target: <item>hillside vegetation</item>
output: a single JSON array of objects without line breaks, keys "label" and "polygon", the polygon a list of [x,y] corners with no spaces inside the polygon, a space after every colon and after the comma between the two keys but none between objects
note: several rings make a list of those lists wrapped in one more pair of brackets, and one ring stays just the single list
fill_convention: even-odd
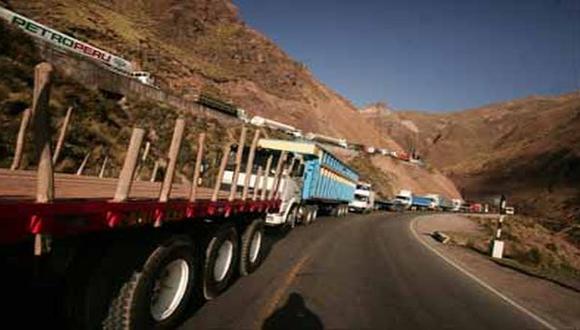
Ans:
[{"label": "hillside vegetation", "polygon": [[152,72],[161,79],[162,85],[184,95],[200,90],[231,100],[253,114],[262,115],[294,125],[308,131],[313,131],[350,139],[354,142],[397,147],[393,141],[380,135],[379,131],[373,127],[360,129],[364,124],[352,104],[316,80],[303,64],[291,58],[267,38],[243,23],[235,6],[228,0],[197,0],[193,1],[175,0],[144,0],[136,1],[122,0],[92,1],[52,0],[5,1],[16,11],[64,32],[90,42],[136,62],[141,67]]},{"label": "hillside vegetation", "polygon": [[[142,174],[146,176],[152,167],[154,160],[165,157],[170,141],[175,119],[179,116],[184,116],[187,123],[187,135],[183,144],[180,162],[180,172],[191,173],[193,162],[193,148],[196,144],[198,132],[206,132],[209,149],[208,154],[209,161],[217,158],[220,147],[228,139],[233,139],[240,125],[226,128],[218,121],[210,118],[195,117],[162,104],[129,100],[122,102],[107,98],[100,93],[86,88],[64,78],[57,72],[54,78],[50,104],[51,127],[54,139],[69,105],[74,107],[71,123],[60,159],[55,166],[58,171],[74,173],[87,153],[91,153],[85,174],[96,175],[105,156],[109,156],[109,167],[108,176],[117,175],[123,161],[126,147],[133,127],[141,127],[147,129],[147,140],[152,143],[151,155]],[[31,105],[34,70],[34,66],[41,62],[34,45],[28,37],[0,22],[0,67],[0,131],[0,167],[5,168],[10,167],[14,152],[15,140],[23,110]],[[35,164],[34,150],[32,150],[31,134],[27,134],[27,138],[22,168],[33,168]]]}]

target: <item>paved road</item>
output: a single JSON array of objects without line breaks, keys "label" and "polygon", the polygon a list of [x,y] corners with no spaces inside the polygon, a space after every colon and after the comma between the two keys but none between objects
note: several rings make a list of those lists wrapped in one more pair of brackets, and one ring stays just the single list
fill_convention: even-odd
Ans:
[{"label": "paved road", "polygon": [[350,216],[342,219],[322,218],[311,226],[298,228],[283,237],[275,234],[270,242],[268,255],[262,267],[253,275],[239,280],[222,296],[204,305],[183,325],[183,329],[437,329],[542,329],[541,325],[474,282],[422,246],[410,232],[409,225],[412,215],[397,215],[380,213],[368,216]]}]

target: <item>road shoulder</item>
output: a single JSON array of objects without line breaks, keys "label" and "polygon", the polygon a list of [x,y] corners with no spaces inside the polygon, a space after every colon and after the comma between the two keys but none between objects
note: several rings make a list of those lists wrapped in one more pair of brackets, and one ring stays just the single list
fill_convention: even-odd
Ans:
[{"label": "road shoulder", "polygon": [[549,328],[580,329],[580,293],[565,288],[554,283],[527,275],[498,265],[485,256],[473,251],[457,246],[440,244],[430,236],[434,231],[459,231],[457,230],[473,231],[478,229],[469,219],[456,215],[443,215],[439,214],[420,216],[411,221],[411,230],[420,241],[428,248],[477,282]]}]

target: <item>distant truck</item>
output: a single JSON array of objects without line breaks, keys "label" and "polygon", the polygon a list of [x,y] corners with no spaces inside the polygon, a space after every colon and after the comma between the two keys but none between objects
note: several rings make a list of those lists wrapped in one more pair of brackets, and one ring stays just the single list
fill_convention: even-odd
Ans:
[{"label": "distant truck", "polygon": [[434,202],[433,198],[426,196],[413,195],[412,197],[411,204],[411,209],[414,210],[435,210],[436,206],[435,202]]},{"label": "distant truck", "polygon": [[337,138],[315,133],[310,132],[310,133],[305,134],[305,139],[322,143],[330,144],[333,145],[348,149],[348,143],[346,139],[342,138]]},{"label": "distant truck", "polygon": [[442,211],[452,211],[454,207],[453,201],[439,194],[429,194],[425,196],[431,198],[434,202],[434,206],[435,210]]},{"label": "distant truck", "polygon": [[143,84],[153,87],[158,88],[155,84],[155,80],[151,73],[150,72],[142,71],[136,71],[131,73],[131,76]]},{"label": "distant truck", "polygon": [[364,213],[372,212],[375,208],[375,193],[372,189],[372,184],[364,182],[359,182],[356,187],[354,195],[354,199],[349,203],[349,211],[355,212]]},{"label": "distant truck", "polygon": [[425,196],[421,196],[413,194],[411,190],[400,190],[394,201],[395,202],[402,205],[404,209],[417,210],[435,210],[435,203],[433,198]]},{"label": "distant truck", "polygon": [[[359,177],[358,173],[341,161],[335,156],[315,142],[309,141],[289,141],[273,139],[259,139],[258,146],[263,150],[275,152],[286,151],[291,157],[287,160],[282,178],[277,185],[277,193],[281,201],[279,212],[268,214],[266,218],[266,224],[270,226],[277,226],[286,225],[293,228],[298,222],[307,225],[317,218],[319,214],[323,213],[333,216],[343,216],[347,214],[349,209],[349,203],[353,201]],[[263,184],[267,185],[270,190],[276,183],[271,179],[261,182],[254,175],[250,180],[250,187]],[[239,174],[238,185],[243,185],[245,175]],[[231,182],[231,173],[225,172],[224,180]]]},{"label": "distant truck", "polygon": [[408,190],[400,190],[400,191],[396,196],[393,202],[400,205],[404,209],[410,209],[412,204],[412,199],[413,195],[412,191]]},{"label": "distant truck", "polygon": [[461,199],[452,199],[452,207],[451,211],[456,212],[463,212],[462,207],[463,206],[465,202]]},{"label": "distant truck", "polygon": [[483,205],[480,203],[471,203],[469,207],[469,212],[472,213],[482,213],[483,211]]}]

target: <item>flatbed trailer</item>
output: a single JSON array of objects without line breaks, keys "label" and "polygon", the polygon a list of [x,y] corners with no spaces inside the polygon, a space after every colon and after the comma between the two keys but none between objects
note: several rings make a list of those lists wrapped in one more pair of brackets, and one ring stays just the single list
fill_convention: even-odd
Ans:
[{"label": "flatbed trailer", "polygon": [[9,244],[24,241],[32,235],[43,234],[56,238],[96,231],[106,231],[135,226],[144,226],[169,222],[191,220],[207,217],[234,217],[240,214],[256,213],[263,214],[276,209],[279,203],[275,200],[228,200],[229,192],[219,190],[219,199],[211,202],[212,190],[208,188],[199,188],[197,201],[193,202],[187,200],[191,185],[175,185],[172,191],[172,199],[166,202],[159,202],[157,198],[162,183],[138,181],[133,184],[131,199],[123,202],[111,202],[117,185],[117,179],[91,177],[68,174],[55,174],[55,190],[57,199],[50,203],[36,203],[32,193],[36,187],[36,171],[12,171],[0,168],[0,244]]},{"label": "flatbed trailer", "polygon": [[[119,177],[115,179],[53,173],[48,112],[51,66],[45,63],[36,67],[32,112],[34,149],[39,150],[36,171],[0,169],[0,282],[4,296],[11,301],[8,311],[16,307],[18,315],[35,308],[46,309],[45,305],[35,305],[41,297],[22,294],[23,289],[14,283],[24,280],[30,285],[52,283],[59,291],[58,301],[63,305],[58,309],[66,323],[60,328],[83,329],[140,329],[175,328],[186,315],[191,302],[212,299],[228,288],[235,274],[248,275],[259,266],[264,256],[263,234],[266,213],[278,211],[280,199],[266,188],[251,188],[246,185],[243,193],[223,190],[222,179],[225,167],[232,157],[233,143],[225,141],[217,174],[212,182],[201,170],[204,154],[205,133],[199,135],[192,184],[174,184],[176,165],[185,128],[185,120],[178,117],[169,149],[163,182],[146,182],[137,180],[136,170],[145,133],[143,129],[134,128]],[[247,161],[247,175],[257,166],[249,155]],[[198,184],[202,178],[213,185],[211,189]],[[270,173],[263,173],[261,180],[272,180]],[[273,179],[278,181],[283,173],[276,172]],[[252,155],[256,150],[256,142],[249,148]],[[236,157],[236,163],[242,162],[243,157]]]}]

